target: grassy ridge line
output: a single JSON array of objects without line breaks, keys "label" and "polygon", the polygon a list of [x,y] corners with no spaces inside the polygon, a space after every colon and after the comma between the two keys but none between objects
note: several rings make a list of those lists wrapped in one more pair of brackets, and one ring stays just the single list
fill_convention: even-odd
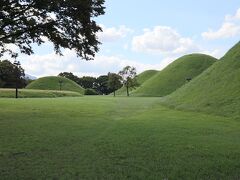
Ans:
[{"label": "grassy ridge line", "polygon": [[[160,71],[154,70],[147,70],[143,72],[138,75],[137,76],[137,81],[139,84],[140,85],[141,85],[146,81],[158,73]],[[120,88],[120,89],[116,91],[116,95],[122,96],[126,96],[126,89],[127,88],[124,87]],[[133,91],[133,89],[130,89],[130,91]]]},{"label": "grassy ridge line", "polygon": [[[21,98],[46,98],[63,97],[79,97],[83,95],[81,94],[76,92],[68,91],[64,91],[46,90],[41,90],[23,89],[19,89],[19,92],[18,97]],[[0,98],[15,98],[15,89],[0,89]]]},{"label": "grassy ridge line", "polygon": [[214,64],[202,74],[194,80],[169,96],[163,102],[168,105],[175,108],[189,110],[200,111],[217,114],[225,116],[240,117],[240,60],[240,43],[237,43],[232,49],[227,52],[225,56],[218,61],[218,62]]},{"label": "grassy ridge line", "polygon": [[77,92],[83,94],[84,94],[84,88],[83,88],[73,81],[64,77],[56,76],[49,76],[41,78],[40,78],[34,81],[27,86],[26,89],[31,89],[48,90],[59,90],[60,88],[59,80],[60,81],[62,81],[62,90],[69,91]]},{"label": "grassy ridge line", "polygon": [[173,92],[179,88],[186,83],[186,78],[191,78],[193,79],[200,74],[214,63],[217,59],[214,58],[210,56],[202,54],[192,54],[181,57],[169,65],[164,69],[148,80],[144,82],[141,86],[131,93],[134,96],[151,96],[155,97],[160,96],[160,97],[165,96]]}]

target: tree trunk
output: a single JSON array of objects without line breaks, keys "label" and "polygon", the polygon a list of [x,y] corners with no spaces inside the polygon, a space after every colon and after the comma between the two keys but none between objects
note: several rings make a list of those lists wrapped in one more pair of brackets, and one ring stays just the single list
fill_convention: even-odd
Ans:
[{"label": "tree trunk", "polygon": [[114,98],[115,96],[115,90],[114,92]]}]

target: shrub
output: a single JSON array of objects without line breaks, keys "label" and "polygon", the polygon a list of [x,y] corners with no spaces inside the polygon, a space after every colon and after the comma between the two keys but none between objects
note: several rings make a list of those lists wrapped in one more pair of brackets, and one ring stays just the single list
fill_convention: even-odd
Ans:
[{"label": "shrub", "polygon": [[94,89],[88,88],[89,89],[85,89],[84,95],[98,95],[98,94]]}]

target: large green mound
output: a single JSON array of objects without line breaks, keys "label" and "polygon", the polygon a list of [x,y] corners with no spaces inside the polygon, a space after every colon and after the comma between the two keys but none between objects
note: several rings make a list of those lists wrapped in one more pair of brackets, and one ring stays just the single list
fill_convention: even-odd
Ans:
[{"label": "large green mound", "polygon": [[143,84],[144,82],[148,80],[159,72],[160,71],[154,70],[147,70],[141,73],[137,76],[137,81],[139,84]]},{"label": "large green mound", "polygon": [[186,55],[178,59],[172,63],[163,70],[159,72],[154,76],[148,80],[144,83],[138,88],[134,91],[133,90],[132,95],[137,96],[165,96],[173,92],[179,88],[187,82],[186,79],[190,78],[192,79],[199,75],[200,74],[215,62],[216,62],[216,59],[210,56],[202,54],[189,54],[191,55]]},{"label": "large green mound", "polygon": [[[139,84],[140,85],[144,83],[144,82],[148,80],[159,72],[160,71],[154,70],[147,70],[141,73],[137,76],[137,81]],[[120,96],[125,95],[126,95],[126,89],[127,88],[124,87],[120,88],[120,89],[116,91],[116,95],[122,95]],[[130,89],[131,92],[133,89]]]},{"label": "large green mound", "polygon": [[175,107],[180,108],[191,110],[195,110],[218,114],[228,116],[240,116],[240,59],[240,43],[238,43],[221,59],[197,78],[168,97],[166,99],[166,103]]},{"label": "large green mound", "polygon": [[83,94],[84,94],[84,89],[76,83],[73,81],[69,79],[63,77],[55,76],[48,76],[50,77],[46,77],[40,78],[29,84],[26,88],[27,89],[31,89],[48,90],[60,90],[60,83],[58,82],[62,82],[61,86],[61,90],[66,91],[70,91],[77,92]]}]

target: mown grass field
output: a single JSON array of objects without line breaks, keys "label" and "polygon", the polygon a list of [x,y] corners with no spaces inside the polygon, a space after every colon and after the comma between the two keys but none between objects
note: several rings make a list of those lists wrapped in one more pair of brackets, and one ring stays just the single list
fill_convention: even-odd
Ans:
[{"label": "mown grass field", "polygon": [[143,98],[132,97],[128,98],[98,97],[43,99],[0,99],[0,179],[170,179],[240,179],[240,121],[236,119],[191,112],[172,110],[162,106],[159,98]]},{"label": "mown grass field", "polygon": [[[45,90],[27,89],[19,89],[18,92],[18,97],[21,98],[47,98],[64,97],[79,97],[83,95],[77,92],[69,91],[65,91],[49,90]],[[15,98],[15,89],[10,89],[0,88],[0,98]]]}]

